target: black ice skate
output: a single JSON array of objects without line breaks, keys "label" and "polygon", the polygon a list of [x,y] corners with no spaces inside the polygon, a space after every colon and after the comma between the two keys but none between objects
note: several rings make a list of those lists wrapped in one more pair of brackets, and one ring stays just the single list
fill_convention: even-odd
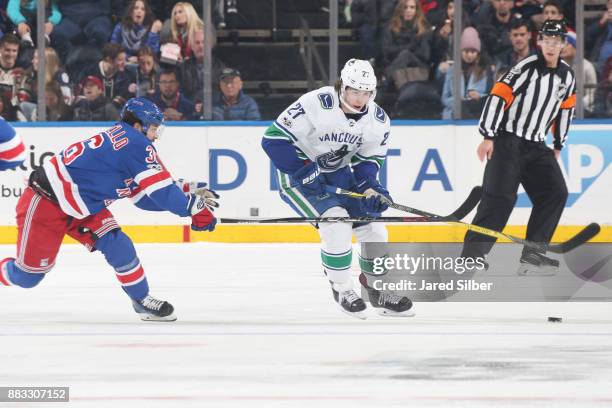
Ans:
[{"label": "black ice skate", "polygon": [[369,299],[372,306],[377,309],[378,314],[382,316],[409,317],[415,316],[412,302],[407,296],[399,296],[392,292],[380,291],[369,286],[366,277],[363,273],[359,275],[359,280],[362,286],[367,290]]},{"label": "black ice skate", "polygon": [[537,252],[530,251],[523,254],[520,260],[520,265],[516,272],[520,276],[551,276],[556,274],[559,268],[559,261],[554,259],[549,258]]},{"label": "black ice skate", "polygon": [[149,295],[148,295],[139,302],[132,300],[134,309],[140,316],[141,320],[146,321],[174,321],[178,319],[173,315],[174,308],[169,302],[156,299]]},{"label": "black ice skate", "polygon": [[340,306],[343,312],[360,319],[366,319],[366,315],[362,312],[367,308],[364,302],[354,289],[352,289],[352,285],[350,282],[341,284],[330,282],[332,287],[332,291],[334,299]]}]

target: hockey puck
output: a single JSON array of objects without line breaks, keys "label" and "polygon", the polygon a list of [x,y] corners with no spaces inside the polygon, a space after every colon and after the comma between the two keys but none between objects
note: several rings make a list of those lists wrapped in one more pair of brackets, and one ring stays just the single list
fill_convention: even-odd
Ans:
[{"label": "hockey puck", "polygon": [[548,319],[549,322],[562,322],[562,318],[560,317],[555,317],[549,316]]}]

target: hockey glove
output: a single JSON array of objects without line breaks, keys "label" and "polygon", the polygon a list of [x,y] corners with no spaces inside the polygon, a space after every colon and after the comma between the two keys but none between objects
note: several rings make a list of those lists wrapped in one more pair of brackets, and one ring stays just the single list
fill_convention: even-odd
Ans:
[{"label": "hockey glove", "polygon": [[180,178],[173,182],[177,185],[186,195],[195,194],[201,197],[205,198],[206,204],[208,208],[212,211],[219,206],[218,202],[214,200],[221,197],[213,190],[206,189],[207,183],[205,182],[190,182]]},{"label": "hockey glove", "polygon": [[374,178],[368,178],[359,182],[356,189],[360,193],[367,195],[362,200],[363,209],[368,213],[381,213],[386,210],[393,201],[388,191]]},{"label": "hockey glove", "polygon": [[293,174],[292,178],[295,185],[299,185],[305,195],[314,195],[318,196],[325,193],[325,186],[320,177],[320,171],[317,164],[312,162],[301,168]]},{"label": "hockey glove", "polygon": [[191,224],[191,229],[195,231],[214,231],[217,221],[217,220],[208,208],[207,199],[203,197],[191,194],[189,200],[188,208],[191,214],[192,223]]}]

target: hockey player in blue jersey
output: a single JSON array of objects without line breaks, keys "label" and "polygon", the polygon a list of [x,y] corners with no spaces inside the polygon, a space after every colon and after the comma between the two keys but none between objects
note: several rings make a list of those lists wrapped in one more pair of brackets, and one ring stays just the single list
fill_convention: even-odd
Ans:
[{"label": "hockey player in blue jersey", "polygon": [[117,278],[132,301],[133,307],[143,320],[176,321],[171,303],[151,297],[144,271],[131,240],[119,227],[112,214],[106,207],[118,199],[130,197],[138,208],[154,211],[169,211],[181,217],[191,217],[191,229],[198,231],[214,231],[216,220],[209,209],[219,206],[215,200],[218,196],[215,192],[204,188],[204,183],[184,183],[175,181],[160,161],[153,143],[159,136],[163,128],[163,114],[155,104],[143,98],[133,98],[128,101],[121,112],[121,121],[109,129],[80,142],[74,143],[52,157],[30,175],[29,185],[17,203],[17,224],[18,228],[17,257],[0,260],[0,284],[30,288],[36,286],[53,267],[62,241],[66,234],[83,244],[91,251],[100,251],[115,271]]},{"label": "hockey player in blue jersey", "polygon": [[10,169],[14,169],[22,164],[26,157],[25,147],[21,139],[12,126],[2,118],[0,116],[0,171]]}]

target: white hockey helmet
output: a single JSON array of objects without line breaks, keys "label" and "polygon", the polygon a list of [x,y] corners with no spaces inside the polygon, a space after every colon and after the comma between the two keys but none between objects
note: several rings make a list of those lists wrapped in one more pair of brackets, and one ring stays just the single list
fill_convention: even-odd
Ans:
[{"label": "white hockey helmet", "polygon": [[355,113],[361,113],[345,102],[345,88],[348,87],[363,91],[369,91],[373,93],[368,103],[374,99],[376,95],[377,80],[373,68],[369,62],[365,60],[353,59],[349,59],[344,66],[341,72],[341,77],[340,100],[345,107]]}]

